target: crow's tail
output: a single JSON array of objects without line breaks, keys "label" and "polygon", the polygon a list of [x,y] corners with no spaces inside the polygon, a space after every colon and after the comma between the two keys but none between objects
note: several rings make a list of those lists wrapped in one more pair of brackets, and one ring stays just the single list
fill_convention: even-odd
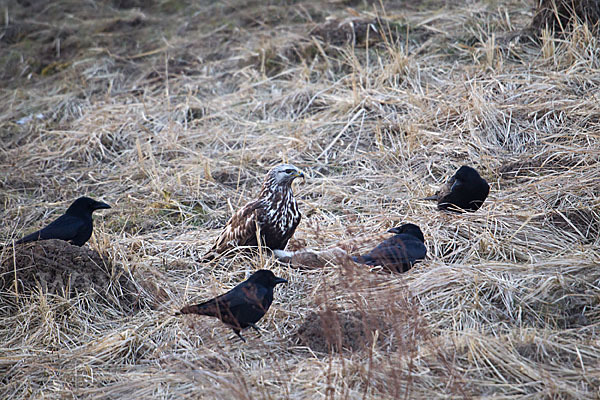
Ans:
[{"label": "crow's tail", "polygon": [[186,306],[181,309],[175,314],[176,316],[184,314],[194,314],[212,316],[218,316],[218,308],[216,307],[213,299],[208,301],[204,303]]},{"label": "crow's tail", "polygon": [[436,195],[429,196],[429,197],[423,198],[420,200],[436,201],[440,200],[439,199],[439,197],[436,193]]},{"label": "crow's tail", "polygon": [[363,256],[353,256],[352,259],[354,262],[359,263],[364,263],[364,259]]},{"label": "crow's tail", "polygon": [[15,240],[15,244],[19,244],[31,242],[35,241],[40,240],[40,237],[39,232],[35,232],[20,239],[16,241]]},{"label": "crow's tail", "polygon": [[189,305],[191,306],[186,306],[181,309],[177,312],[176,311],[175,316],[178,316],[184,314],[198,313],[199,310],[197,305]]}]

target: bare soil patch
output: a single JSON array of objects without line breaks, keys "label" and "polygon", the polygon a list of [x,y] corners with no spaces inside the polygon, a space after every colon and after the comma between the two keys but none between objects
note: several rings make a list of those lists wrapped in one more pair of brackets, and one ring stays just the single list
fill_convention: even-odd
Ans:
[{"label": "bare soil patch", "polygon": [[332,310],[327,310],[322,312],[309,314],[292,338],[298,344],[308,347],[315,352],[327,354],[331,351],[337,352],[348,351],[359,351],[368,348],[372,345],[375,331],[382,335],[391,328],[379,315],[369,316],[357,311],[336,312]]}]

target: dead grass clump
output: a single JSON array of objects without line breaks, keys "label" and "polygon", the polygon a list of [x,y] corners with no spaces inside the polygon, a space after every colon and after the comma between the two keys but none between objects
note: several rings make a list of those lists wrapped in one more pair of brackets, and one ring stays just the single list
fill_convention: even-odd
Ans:
[{"label": "dead grass clump", "polygon": [[539,0],[538,6],[531,25],[534,32],[541,33],[543,29],[549,29],[553,32],[563,34],[571,31],[573,24],[587,23],[590,28],[597,32],[600,26],[600,3],[596,0]]},{"label": "dead grass clump", "polygon": [[559,330],[565,330],[593,326],[599,323],[600,302],[591,289],[580,282],[579,286],[575,286],[567,288],[562,288],[553,292],[551,296],[547,299],[532,302],[526,305],[531,309],[524,313],[524,319],[529,326],[537,326],[541,328],[549,328]]},{"label": "dead grass clump", "polygon": [[137,30],[147,24],[148,22],[143,14],[133,14],[127,18],[118,18],[111,20],[102,28],[102,32],[105,33],[121,34]]},{"label": "dead grass clump", "polygon": [[74,296],[80,293],[92,293],[96,301],[107,300],[125,309],[130,309],[135,306],[138,300],[135,287],[120,266],[115,265],[96,251],[85,246],[80,247],[72,245],[65,241],[52,239],[24,244],[5,248],[2,256],[0,278],[0,290],[4,296],[13,296],[17,298],[22,295],[30,295],[40,287],[42,293],[55,294],[68,297]]},{"label": "dead grass clump", "polygon": [[[561,330],[595,326],[599,323],[600,301],[594,293],[593,283],[598,277],[591,264],[575,265],[562,265],[560,261],[541,263],[532,269],[504,268],[496,263],[474,267],[460,266],[451,269],[437,268],[434,279],[432,272],[426,272],[409,284],[409,288],[420,296],[422,304],[429,310],[430,316],[428,320],[445,329],[459,326],[462,330],[478,327],[503,332],[515,326],[542,329]],[[437,299],[451,297],[452,301],[446,301],[442,309]]]},{"label": "dead grass clump", "polygon": [[479,366],[469,371],[466,380],[471,388],[475,389],[483,398],[503,395],[507,397],[522,397],[527,396],[549,398],[593,398],[599,382],[597,375],[580,379],[587,369],[594,365],[599,355],[597,347],[585,340],[576,339],[580,335],[575,331],[569,334],[559,334],[549,331],[522,330],[516,329],[508,335],[486,335],[470,331],[464,332],[458,343],[458,353],[454,363],[460,371],[468,368],[472,363]]},{"label": "dead grass clump", "polygon": [[248,63],[257,67],[263,73],[267,76],[272,77],[284,72],[291,68],[312,63],[317,55],[319,50],[315,44],[303,38],[295,38],[289,42],[285,42],[280,44],[270,43],[262,46],[249,58]]},{"label": "dead grass clump", "polygon": [[418,26],[411,26],[403,19],[397,16],[394,20],[377,17],[371,18],[364,16],[354,16],[345,19],[329,18],[324,22],[314,27],[309,34],[330,46],[339,47],[345,46],[370,47],[381,43],[390,46],[394,46],[399,41],[403,42],[417,40],[421,42],[425,41],[430,35],[427,31]]},{"label": "dead grass clump", "polygon": [[21,40],[25,36],[31,31],[32,27],[24,23],[17,22],[13,22],[4,25],[0,30],[0,42],[10,45],[10,44],[14,44]]},{"label": "dead grass clump", "polygon": [[536,176],[544,176],[560,174],[561,172],[565,172],[583,163],[585,160],[584,156],[574,153],[564,152],[566,153],[553,153],[549,154],[545,153],[540,154],[534,157],[522,157],[516,160],[507,161],[501,164],[498,170],[499,175],[503,179],[513,179],[520,181],[524,178],[530,178]]},{"label": "dead grass clump", "polygon": [[560,231],[567,232],[582,239],[587,243],[597,242],[600,234],[600,216],[597,211],[591,208],[574,208],[561,211],[557,210],[544,217],[547,222],[555,227]]}]

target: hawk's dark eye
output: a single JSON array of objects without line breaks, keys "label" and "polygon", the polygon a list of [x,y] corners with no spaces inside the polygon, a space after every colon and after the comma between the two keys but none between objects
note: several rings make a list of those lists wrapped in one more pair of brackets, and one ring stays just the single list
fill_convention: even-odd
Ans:
[{"label": "hawk's dark eye", "polygon": [[295,171],[292,169],[286,169],[285,172],[287,174],[291,174]]}]

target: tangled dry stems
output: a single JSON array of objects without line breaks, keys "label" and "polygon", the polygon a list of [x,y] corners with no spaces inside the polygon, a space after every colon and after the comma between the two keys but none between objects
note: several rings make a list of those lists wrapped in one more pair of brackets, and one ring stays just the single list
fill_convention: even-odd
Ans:
[{"label": "tangled dry stems", "polygon": [[[343,398],[528,397],[593,398],[598,395],[599,242],[598,39],[588,25],[575,23],[567,36],[556,38],[544,30],[538,45],[513,39],[513,32],[530,25],[532,12],[529,2],[426,3],[422,8],[394,3],[343,8],[335,3],[191,3],[171,0],[85,3],[65,0],[58,2],[10,2],[0,44],[3,83],[0,112],[0,193],[5,243],[39,226],[84,193],[111,203],[114,209],[97,216],[91,247],[105,253],[130,276],[141,301],[139,311],[95,301],[93,292],[70,295],[33,290],[2,304],[0,372],[2,398],[173,398]],[[382,231],[401,222],[414,222],[424,229],[429,258],[402,276],[366,271],[344,263],[315,270],[300,270],[276,263],[271,257],[238,255],[209,265],[196,263],[233,210],[255,195],[267,167],[283,161],[303,167],[311,177],[295,187],[304,218],[290,247],[322,249],[350,242],[354,251],[370,248]],[[222,293],[257,268],[269,268],[289,280],[260,324],[265,330],[261,336],[248,332],[248,344],[240,343],[222,323],[205,317],[172,318],[178,306]],[[492,185],[491,196],[479,212],[467,215],[440,214],[419,199],[432,193],[461,164],[473,164]],[[303,327],[318,333],[319,349],[298,337]]]}]

